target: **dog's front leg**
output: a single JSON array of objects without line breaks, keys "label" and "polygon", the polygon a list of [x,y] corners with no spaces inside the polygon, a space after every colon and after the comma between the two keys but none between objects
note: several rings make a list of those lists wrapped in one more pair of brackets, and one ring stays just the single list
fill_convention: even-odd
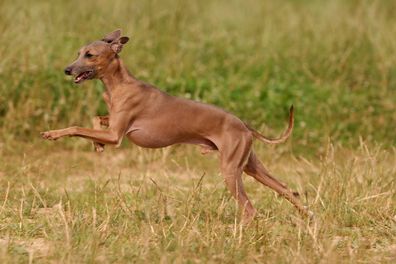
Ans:
[{"label": "dog's front leg", "polygon": [[[108,128],[109,126],[109,116],[107,115],[105,116],[95,116],[92,120],[93,127],[95,130],[99,130],[103,128],[102,127]],[[109,94],[107,93],[109,92],[104,92],[102,95],[103,98],[106,104],[108,111],[110,111],[111,107],[111,103]],[[105,145],[94,141],[93,143],[95,151],[98,152],[102,152],[104,151],[104,147]]]},{"label": "dog's front leg", "polygon": [[[93,129],[98,130],[102,129],[102,127],[108,128],[109,126],[109,116],[96,116],[92,119]],[[95,151],[98,152],[102,152],[104,151],[104,147],[105,145],[94,141],[93,143]]]},{"label": "dog's front leg", "polygon": [[116,145],[120,144],[123,135],[115,130],[99,130],[87,128],[77,127],[70,127],[65,129],[53,130],[40,133],[44,139],[52,140],[56,140],[62,137],[67,136],[75,136],[82,137],[87,139],[92,140],[101,144],[111,144]]},{"label": "dog's front leg", "polygon": [[70,127],[68,128],[43,132],[41,134],[44,139],[52,140],[56,140],[62,137],[67,136],[75,136],[84,138],[103,144],[107,144],[120,145],[122,139],[125,133],[130,125],[130,121],[132,118],[132,114],[126,111],[122,112],[116,112],[118,113],[110,116],[108,122],[109,126],[108,130],[103,130],[86,128],[78,127]]}]

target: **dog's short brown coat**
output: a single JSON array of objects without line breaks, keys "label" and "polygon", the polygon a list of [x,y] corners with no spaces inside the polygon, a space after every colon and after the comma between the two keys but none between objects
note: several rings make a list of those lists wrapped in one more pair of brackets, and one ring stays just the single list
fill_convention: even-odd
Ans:
[{"label": "dog's short brown coat", "polygon": [[[151,85],[138,80],[130,74],[118,55],[124,44],[128,42],[128,37],[121,37],[121,30],[116,30],[99,41],[96,41],[81,48],[77,60],[65,69],[65,73],[75,77],[75,82],[79,83],[87,79],[98,78],[103,82],[106,88],[103,97],[108,107],[109,115],[105,117],[97,117],[93,119],[94,129],[74,127],[43,132],[42,137],[46,139],[55,140],[64,136],[76,136],[93,140],[97,151],[103,151],[105,144],[119,145],[124,136],[137,145],[148,148],[159,148],[181,143],[187,143],[201,145],[203,154],[212,151],[219,151],[220,155],[221,170],[227,187],[243,209],[243,218],[246,223],[251,221],[256,212],[245,192],[242,181],[242,173],[244,172],[263,184],[269,187],[290,201],[303,214],[307,216],[308,212],[297,197],[282,183],[269,174],[262,164],[257,158],[252,148],[252,142],[254,137],[268,143],[280,143],[287,139],[291,133],[293,126],[293,108],[290,112],[289,126],[285,133],[278,139],[269,139],[249,127],[237,117],[215,106],[169,95]],[[109,127],[105,130],[100,129],[102,125]]]}]

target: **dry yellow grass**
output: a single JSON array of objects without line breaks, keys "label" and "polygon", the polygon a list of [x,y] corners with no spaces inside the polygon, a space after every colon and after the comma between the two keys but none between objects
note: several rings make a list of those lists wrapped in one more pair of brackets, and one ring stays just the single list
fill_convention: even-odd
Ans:
[{"label": "dry yellow grass", "polygon": [[26,144],[0,151],[5,160],[0,165],[2,191],[0,201],[0,262],[5,263],[25,262],[29,260],[41,262],[91,262],[102,263],[115,262],[212,263],[222,262],[299,263],[338,263],[342,262],[385,263],[394,261],[396,257],[396,203],[395,198],[396,154],[395,150],[386,151],[379,147],[368,148],[363,142],[358,150],[349,150],[329,145],[325,155],[320,159],[309,160],[284,154],[281,150],[258,145],[260,156],[276,175],[303,194],[303,199],[315,213],[315,218],[312,222],[302,219],[290,204],[250,178],[244,177],[248,192],[260,214],[248,229],[240,225],[235,203],[228,193],[218,172],[216,155],[201,156],[198,149],[190,146],[183,146],[158,150],[144,150],[136,147],[119,149],[108,149],[102,154],[68,148],[59,141],[56,146],[47,144],[41,148]]}]

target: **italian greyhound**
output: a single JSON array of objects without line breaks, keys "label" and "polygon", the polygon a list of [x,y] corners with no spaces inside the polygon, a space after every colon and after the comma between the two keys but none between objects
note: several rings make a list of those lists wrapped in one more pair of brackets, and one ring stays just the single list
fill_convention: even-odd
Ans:
[{"label": "italian greyhound", "polygon": [[[44,139],[55,140],[65,136],[73,136],[82,137],[93,141],[96,151],[100,152],[104,150],[105,143],[119,146],[124,136],[137,145],[146,148],[160,148],[182,143],[201,145],[203,154],[213,151],[219,151],[221,172],[227,187],[242,209],[243,222],[248,223],[254,218],[256,211],[245,192],[242,181],[242,172],[246,173],[262,184],[269,187],[292,203],[302,215],[309,215],[309,211],[303,206],[296,193],[292,192],[286,185],[273,177],[258,159],[252,148],[252,140],[256,138],[266,143],[275,144],[283,142],[290,136],[294,125],[293,107],[290,108],[289,125],[285,132],[279,138],[269,139],[247,125],[234,115],[214,106],[170,95],[149,84],[142,82],[129,73],[119,55],[124,45],[128,42],[129,38],[121,35],[121,30],[116,30],[100,40],[93,42],[79,49],[78,58],[64,70],[65,74],[74,76],[74,82],[78,84],[90,79],[100,79],[106,88],[103,97],[109,112],[108,116],[101,116],[93,119],[93,128],[71,127],[63,129],[47,131],[40,133]],[[102,129],[103,125],[108,129]]]}]

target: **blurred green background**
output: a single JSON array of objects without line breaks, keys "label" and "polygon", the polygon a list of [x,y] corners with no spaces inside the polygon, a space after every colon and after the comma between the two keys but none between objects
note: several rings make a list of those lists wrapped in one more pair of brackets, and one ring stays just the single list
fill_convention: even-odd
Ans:
[{"label": "blurred green background", "polygon": [[135,76],[172,94],[217,105],[228,110],[268,135],[277,136],[286,126],[289,105],[294,104],[296,111],[296,125],[293,136],[293,150],[298,153],[319,154],[329,139],[351,149],[358,144],[361,136],[366,142],[379,143],[386,147],[396,144],[396,28],[396,1],[313,1],[211,0],[189,1],[156,0],[138,1],[85,1],[1,0],[0,8],[0,138],[3,142],[40,140],[38,132],[73,125],[90,126],[90,118],[97,113],[104,114],[106,110],[101,98],[102,84],[97,79],[78,86],[63,74],[64,67],[74,60],[79,47],[119,27],[132,40],[124,49],[121,56]]}]

